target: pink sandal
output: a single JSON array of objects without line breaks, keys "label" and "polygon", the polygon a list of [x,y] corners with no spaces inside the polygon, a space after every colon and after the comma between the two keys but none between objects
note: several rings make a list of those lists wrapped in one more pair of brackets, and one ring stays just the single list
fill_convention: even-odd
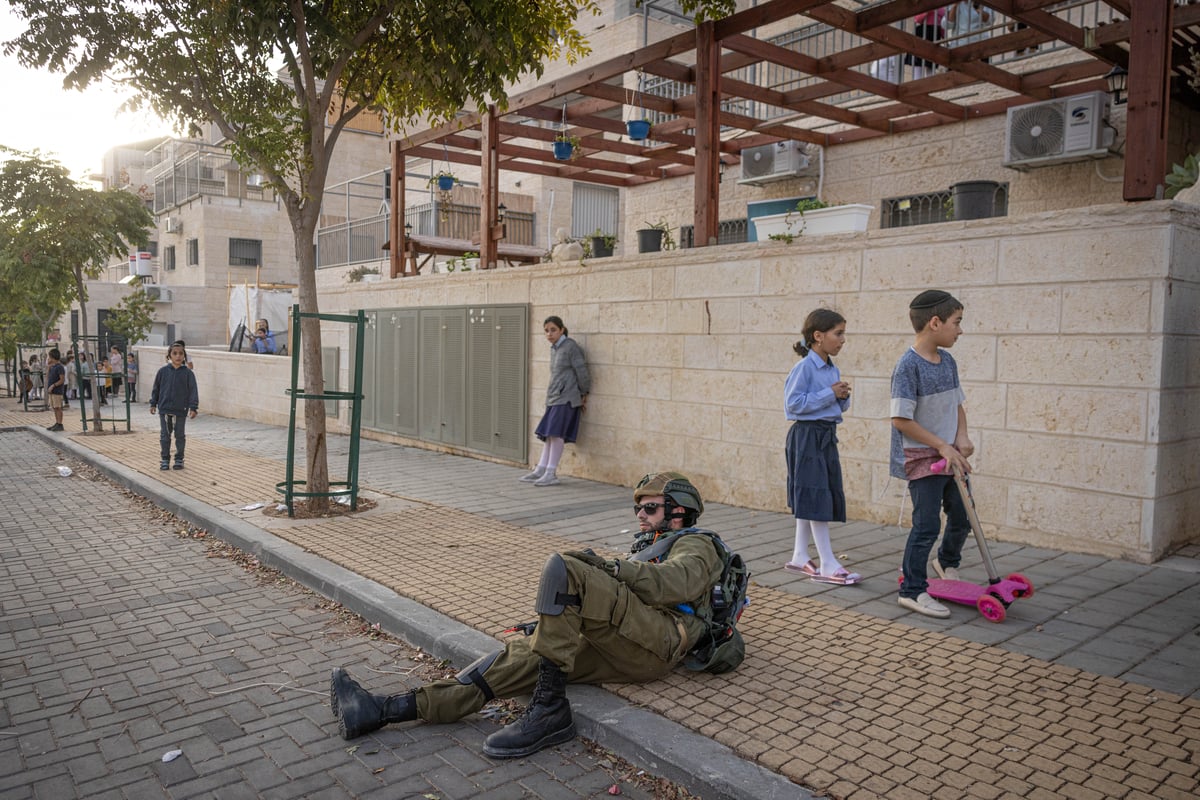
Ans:
[{"label": "pink sandal", "polygon": [[833,575],[825,576],[818,574],[812,576],[812,580],[819,582],[840,585],[853,585],[862,581],[862,576],[857,573],[850,572],[843,567],[837,570]]},{"label": "pink sandal", "polygon": [[785,564],[784,569],[788,571],[802,574],[812,578],[820,574],[815,563],[811,559],[801,566],[790,562]]}]

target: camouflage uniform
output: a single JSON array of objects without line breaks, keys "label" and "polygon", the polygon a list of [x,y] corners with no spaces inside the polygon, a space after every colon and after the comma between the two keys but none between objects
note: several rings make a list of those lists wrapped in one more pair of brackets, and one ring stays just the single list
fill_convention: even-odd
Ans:
[{"label": "camouflage uniform", "polygon": [[[481,676],[496,697],[511,697],[528,693],[537,682],[539,660],[546,657],[561,667],[571,683],[644,682],[668,675],[707,628],[703,621],[676,608],[681,603],[700,609],[708,604],[711,587],[721,577],[722,561],[708,537],[689,535],[680,540],[660,564],[621,560],[618,576],[564,553],[570,594],[579,595],[579,606],[567,606],[560,615],[541,614],[533,635],[512,640]],[[433,722],[451,722],[480,709],[488,699],[475,683],[445,678],[416,690],[417,711],[421,719]]]}]

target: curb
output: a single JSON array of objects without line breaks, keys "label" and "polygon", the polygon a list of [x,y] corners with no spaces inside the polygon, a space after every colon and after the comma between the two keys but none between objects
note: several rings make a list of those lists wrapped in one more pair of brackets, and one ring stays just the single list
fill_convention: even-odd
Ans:
[{"label": "curb", "polygon": [[[145,498],[182,519],[255,556],[265,566],[377,623],[387,632],[462,667],[499,648],[497,640],[283,540],[238,517],[208,505],[91,450],[69,438],[58,438],[35,428],[24,429],[92,467],[117,484]],[[595,686],[577,685],[570,687],[571,702],[580,734],[659,775],[678,783],[705,800],[813,800],[818,796],[780,775],[737,756],[730,748]]]}]

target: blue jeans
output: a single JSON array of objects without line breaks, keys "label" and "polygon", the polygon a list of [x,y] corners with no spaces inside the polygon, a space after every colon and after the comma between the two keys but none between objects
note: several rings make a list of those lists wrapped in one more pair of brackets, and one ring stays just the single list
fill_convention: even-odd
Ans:
[{"label": "blue jeans", "polygon": [[185,441],[185,429],[187,418],[187,413],[170,414],[159,408],[160,426],[160,445],[161,459],[164,463],[170,459],[170,446],[172,431],[174,435],[176,450],[175,460],[178,464],[184,461]]},{"label": "blue jeans", "polygon": [[930,553],[941,529],[941,511],[945,511],[947,520],[944,534],[937,558],[942,567],[959,567],[962,547],[971,528],[965,505],[953,478],[947,475],[934,475],[911,481],[908,485],[913,507],[912,516],[913,524],[905,548],[902,567],[904,578],[899,594],[903,597],[915,598],[928,589],[927,568]]}]

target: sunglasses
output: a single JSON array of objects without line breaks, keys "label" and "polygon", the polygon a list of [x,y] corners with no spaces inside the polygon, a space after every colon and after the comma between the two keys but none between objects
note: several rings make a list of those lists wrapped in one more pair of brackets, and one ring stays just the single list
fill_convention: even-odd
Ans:
[{"label": "sunglasses", "polygon": [[659,509],[665,507],[665,503],[651,502],[650,503],[640,504],[634,504],[634,508],[635,514],[642,511],[646,512],[647,516],[651,516],[657,513]]}]

